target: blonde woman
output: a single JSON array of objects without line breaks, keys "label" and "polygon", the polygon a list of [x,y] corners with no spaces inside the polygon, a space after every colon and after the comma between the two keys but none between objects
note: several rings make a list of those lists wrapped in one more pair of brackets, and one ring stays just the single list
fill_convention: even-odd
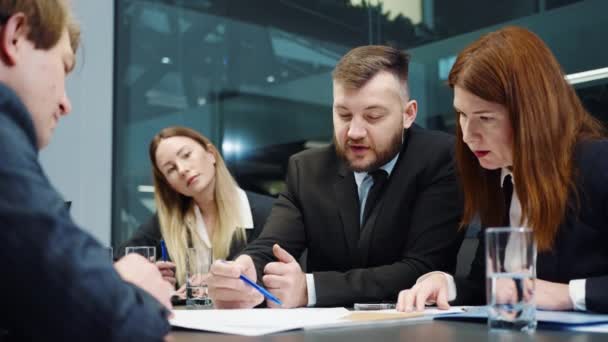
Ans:
[{"label": "blonde woman", "polygon": [[153,169],[157,214],[148,222],[140,227],[132,237],[122,245],[119,252],[124,253],[124,246],[152,245],[157,247],[157,255],[161,255],[160,240],[164,239],[171,262],[157,262],[158,267],[166,280],[175,285],[185,284],[186,249],[191,246],[200,249],[212,249],[214,259],[229,259],[245,247],[246,243],[256,238],[262,229],[273,202],[272,198],[241,190],[229,172],[217,149],[208,139],[192,129],[176,126],[163,129],[152,140],[149,147],[149,155]]}]

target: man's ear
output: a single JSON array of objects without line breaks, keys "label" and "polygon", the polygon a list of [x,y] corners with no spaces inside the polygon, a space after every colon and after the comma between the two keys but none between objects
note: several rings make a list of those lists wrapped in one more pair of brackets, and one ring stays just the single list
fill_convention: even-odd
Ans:
[{"label": "man's ear", "polygon": [[0,56],[5,63],[12,66],[16,64],[18,56],[21,40],[27,39],[28,30],[27,19],[23,13],[18,13],[11,16],[2,27],[0,30]]},{"label": "man's ear", "polygon": [[415,100],[411,100],[407,102],[403,112],[404,118],[403,123],[404,127],[403,128],[407,129],[412,126],[414,122],[417,115],[417,101]]}]

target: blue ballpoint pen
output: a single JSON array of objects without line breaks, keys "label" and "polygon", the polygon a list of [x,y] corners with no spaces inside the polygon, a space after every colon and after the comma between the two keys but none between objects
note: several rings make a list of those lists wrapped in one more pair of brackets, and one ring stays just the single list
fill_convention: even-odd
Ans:
[{"label": "blue ballpoint pen", "polygon": [[282,305],[282,302],[276,297],[266,290],[266,289],[259,285],[254,282],[250,279],[244,275],[240,275],[240,277],[239,278],[249,285],[253,287],[267,298],[279,305]]},{"label": "blue ballpoint pen", "polygon": [[162,257],[162,261],[166,262],[167,260],[167,255],[166,246],[164,240],[162,240],[160,241]]}]

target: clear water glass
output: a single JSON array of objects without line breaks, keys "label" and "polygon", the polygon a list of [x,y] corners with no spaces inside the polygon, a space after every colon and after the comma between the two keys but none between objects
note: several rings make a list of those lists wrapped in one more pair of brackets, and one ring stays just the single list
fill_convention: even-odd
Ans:
[{"label": "clear water glass", "polygon": [[130,247],[126,247],[125,255],[133,253],[136,253],[141,255],[148,260],[153,263],[157,262],[156,261],[156,248],[153,246],[128,246]]},{"label": "clear water glass", "polygon": [[208,295],[207,282],[208,275],[213,259],[212,249],[204,249],[188,248],[186,258],[186,304],[188,309],[208,309],[213,307],[212,302]]},{"label": "clear water glass", "polygon": [[486,285],[488,309],[488,327],[493,330],[513,330],[527,332],[534,332],[537,325],[535,310],[536,257],[537,253],[533,234],[531,229],[519,227],[507,227],[503,228],[490,228],[485,231],[486,255]]}]

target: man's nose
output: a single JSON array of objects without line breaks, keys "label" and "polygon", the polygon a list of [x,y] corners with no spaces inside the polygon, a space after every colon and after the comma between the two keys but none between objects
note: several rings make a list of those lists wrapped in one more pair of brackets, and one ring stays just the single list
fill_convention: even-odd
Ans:
[{"label": "man's nose", "polygon": [[59,104],[60,112],[61,115],[65,115],[69,114],[72,110],[72,106],[71,102],[68,97],[66,92],[64,90],[64,93],[61,99]]},{"label": "man's nose", "polygon": [[366,135],[366,130],[365,123],[361,121],[363,120],[354,117],[350,124],[348,131],[348,137],[353,140],[359,140],[365,137]]}]

